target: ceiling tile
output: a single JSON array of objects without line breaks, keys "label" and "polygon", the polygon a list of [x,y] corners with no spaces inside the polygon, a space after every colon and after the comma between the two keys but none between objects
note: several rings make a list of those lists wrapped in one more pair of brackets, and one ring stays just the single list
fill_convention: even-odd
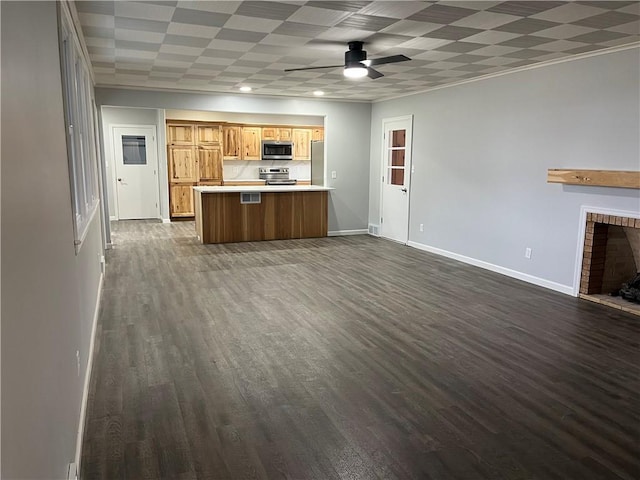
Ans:
[{"label": "ceiling tile", "polygon": [[460,40],[482,32],[483,30],[473,28],[448,25],[436,30],[430,32],[423,36],[430,38],[436,38],[452,40]]},{"label": "ceiling tile", "polygon": [[277,20],[260,18],[240,15],[232,15],[224,25],[225,28],[228,28],[242,30],[253,32],[260,32],[269,33],[273,32],[276,28],[282,24],[282,20]]},{"label": "ceiling tile", "polygon": [[222,28],[215,37],[216,39],[243,42],[259,43],[267,34],[260,32],[252,32],[241,30],[237,30],[225,28]]},{"label": "ceiling tile", "polygon": [[378,31],[396,22],[396,19],[392,18],[368,15],[352,14],[337,25],[338,27],[345,28],[352,28],[371,31]]},{"label": "ceiling tile", "polygon": [[466,37],[466,41],[474,43],[485,44],[487,45],[496,44],[518,37],[519,35],[514,33],[494,31],[492,30],[487,30],[467,38]]},{"label": "ceiling tile", "polygon": [[504,46],[524,48],[528,48],[537,46],[542,44],[551,42],[552,40],[548,38],[527,35],[523,35],[500,43],[499,45]]},{"label": "ceiling tile", "polygon": [[[309,6],[326,9],[338,10],[348,12],[357,12],[364,8],[368,5],[372,3],[367,1],[341,1],[337,0],[335,1],[310,1],[305,4]],[[400,3],[407,3],[405,2],[397,2]]]},{"label": "ceiling tile", "polygon": [[588,33],[595,31],[594,29],[585,27],[576,26],[576,25],[567,24],[565,25],[560,25],[547,29],[536,32],[536,35],[550,38],[561,39],[565,39]]},{"label": "ceiling tile", "polygon": [[113,16],[115,9],[115,5],[113,1],[79,1],[75,3],[75,7],[78,12],[101,14]]},{"label": "ceiling tile", "polygon": [[88,26],[110,28],[114,28],[115,24],[114,16],[100,14],[88,13],[79,13],[80,22],[84,26]]},{"label": "ceiling tile", "polygon": [[553,27],[558,25],[557,23],[544,20],[540,20],[531,18],[527,18],[519,20],[494,28],[495,30],[508,32],[522,34],[530,34],[535,32]]},{"label": "ceiling tile", "polygon": [[[267,1],[248,1],[246,2],[242,2],[235,13],[241,15],[276,20],[287,20],[295,12],[299,10],[299,6],[291,4]],[[302,22],[306,24],[310,22]]]},{"label": "ceiling tile", "polygon": [[421,36],[431,31],[437,30],[442,27],[442,24],[423,22],[411,20],[401,20],[381,30],[381,32],[393,34],[412,36]]},{"label": "ceiling tile", "polygon": [[181,8],[176,8],[171,21],[182,23],[208,26],[211,27],[222,27],[231,16],[228,14],[214,12],[210,12]]},{"label": "ceiling tile", "polygon": [[338,10],[332,10],[305,6],[300,8],[288,18],[289,21],[307,24],[326,26],[334,26],[336,25],[348,17],[351,13]]},{"label": "ceiling tile", "polygon": [[239,6],[243,2],[237,1],[223,1],[219,0],[211,1],[195,0],[193,1],[180,1],[179,4],[181,8],[211,12],[231,14],[235,13]]},{"label": "ceiling tile", "polygon": [[115,47],[119,49],[140,50],[151,51],[158,52],[161,46],[161,44],[142,42],[123,40],[115,40]]},{"label": "ceiling tile", "polygon": [[440,46],[436,49],[442,51],[453,52],[464,53],[476,50],[484,46],[482,45],[473,43],[465,42],[454,42],[447,45]]},{"label": "ceiling tile", "polygon": [[120,17],[115,17],[115,28],[134,30],[146,32],[150,32],[165,33],[168,27],[169,23],[165,22],[151,20],[135,19]]},{"label": "ceiling tile", "polygon": [[204,48],[208,46],[211,40],[207,38],[193,37],[180,35],[166,34],[163,43],[171,45],[177,45],[193,47]]},{"label": "ceiling tile", "polygon": [[423,2],[413,1],[375,1],[366,6],[359,11],[359,14],[370,15],[400,19],[404,19],[426,8],[428,5]]},{"label": "ceiling tile", "polygon": [[600,30],[590,33],[576,36],[568,39],[568,40],[577,42],[588,43],[600,43],[624,37],[625,35],[621,33],[612,32],[604,30]]},{"label": "ceiling tile", "polygon": [[409,17],[410,20],[424,21],[432,23],[449,24],[460,20],[476,13],[476,10],[462,8],[451,6],[436,4],[434,4],[415,14]]},{"label": "ceiling tile", "polygon": [[485,29],[492,29],[500,26],[521,19],[518,16],[487,12],[485,11],[480,11],[457,21],[452,23],[453,25],[458,26]]},{"label": "ceiling tile", "polygon": [[214,38],[216,34],[220,31],[220,27],[212,27],[200,25],[186,24],[174,22],[171,22],[167,28],[167,34],[195,37],[206,38],[210,40]]},{"label": "ceiling tile", "polygon": [[618,12],[614,11],[604,13],[579,20],[571,23],[577,25],[600,29],[604,29],[610,27],[620,25],[638,20],[638,15]]},{"label": "ceiling tile", "polygon": [[165,21],[170,21],[175,11],[175,7],[170,7],[162,6],[139,2],[115,2],[115,16],[152,20]]},{"label": "ceiling tile", "polygon": [[281,23],[278,27],[273,30],[272,33],[283,35],[296,36],[309,37],[313,38],[326,31],[329,27],[311,25],[309,24],[290,22],[286,21]]},{"label": "ceiling tile", "polygon": [[597,15],[603,13],[603,9],[591,6],[578,4],[565,4],[545,11],[532,16],[532,18],[551,21],[559,23],[568,23]]},{"label": "ceiling tile", "polygon": [[515,0],[513,1],[508,1],[486,9],[490,12],[500,13],[514,15],[524,17],[528,17],[557,7],[562,5],[566,2],[554,1],[527,1]]}]

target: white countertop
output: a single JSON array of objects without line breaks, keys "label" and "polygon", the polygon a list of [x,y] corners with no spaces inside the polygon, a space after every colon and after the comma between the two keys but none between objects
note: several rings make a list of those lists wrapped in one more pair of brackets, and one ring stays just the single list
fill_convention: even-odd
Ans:
[{"label": "white countertop", "polygon": [[194,186],[193,190],[203,193],[223,193],[246,192],[287,192],[298,191],[302,192],[327,191],[333,190],[335,188],[312,185],[265,185],[263,186]]}]

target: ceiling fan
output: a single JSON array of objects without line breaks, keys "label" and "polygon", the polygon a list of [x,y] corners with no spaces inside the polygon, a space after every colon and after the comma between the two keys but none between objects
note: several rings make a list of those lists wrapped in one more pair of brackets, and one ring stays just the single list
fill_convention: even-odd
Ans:
[{"label": "ceiling fan", "polygon": [[410,58],[404,55],[395,55],[371,60],[367,60],[367,53],[363,48],[364,42],[360,41],[350,41],[348,45],[349,50],[345,52],[345,60],[344,65],[338,65],[284,69],[285,72],[308,70],[333,68],[344,67],[344,76],[351,78],[360,78],[366,76],[372,79],[380,78],[384,75],[370,66],[401,62],[411,60]]}]

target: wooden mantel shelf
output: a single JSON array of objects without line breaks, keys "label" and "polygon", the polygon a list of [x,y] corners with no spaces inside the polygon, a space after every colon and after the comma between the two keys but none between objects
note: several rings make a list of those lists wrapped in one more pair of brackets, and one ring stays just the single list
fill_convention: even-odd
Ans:
[{"label": "wooden mantel shelf", "polygon": [[640,171],[595,170],[579,170],[557,169],[548,169],[547,183],[559,183],[577,185],[600,186],[640,189]]}]

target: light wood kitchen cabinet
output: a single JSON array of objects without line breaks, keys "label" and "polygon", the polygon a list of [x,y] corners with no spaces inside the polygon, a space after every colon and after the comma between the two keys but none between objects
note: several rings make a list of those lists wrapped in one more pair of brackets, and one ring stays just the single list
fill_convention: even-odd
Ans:
[{"label": "light wood kitchen cabinet", "polygon": [[219,145],[199,146],[198,149],[198,157],[197,161],[198,167],[198,177],[197,181],[202,184],[221,184],[222,178],[222,155],[221,146]]},{"label": "light wood kitchen cabinet", "polygon": [[262,129],[259,127],[242,127],[242,156],[243,160],[261,160],[261,135]]},{"label": "light wood kitchen cabinet", "polygon": [[221,129],[220,125],[197,125],[197,145],[212,144],[220,144],[221,140]]},{"label": "light wood kitchen cabinet", "polygon": [[242,160],[241,149],[242,142],[241,135],[241,126],[222,126],[223,160]]},{"label": "light wood kitchen cabinet", "polygon": [[167,124],[167,141],[169,145],[193,145],[195,140],[194,133],[194,125],[174,124]]},{"label": "light wood kitchen cabinet", "polygon": [[312,131],[312,140],[315,141],[319,141],[324,140],[324,129],[322,128],[314,128]]},{"label": "light wood kitchen cabinet", "polygon": [[169,146],[168,149],[169,177],[170,182],[193,182],[197,181],[196,163],[195,152],[195,148],[188,146]]},{"label": "light wood kitchen cabinet", "polygon": [[262,127],[262,140],[290,141],[291,141],[292,137],[292,129],[284,127]]},{"label": "light wood kitchen cabinet", "polygon": [[170,209],[172,217],[191,217],[195,215],[194,206],[193,184],[170,184]]},{"label": "light wood kitchen cabinet", "polygon": [[293,149],[293,160],[310,160],[311,156],[311,147],[312,129],[304,129],[292,128],[292,136],[294,144]]}]

